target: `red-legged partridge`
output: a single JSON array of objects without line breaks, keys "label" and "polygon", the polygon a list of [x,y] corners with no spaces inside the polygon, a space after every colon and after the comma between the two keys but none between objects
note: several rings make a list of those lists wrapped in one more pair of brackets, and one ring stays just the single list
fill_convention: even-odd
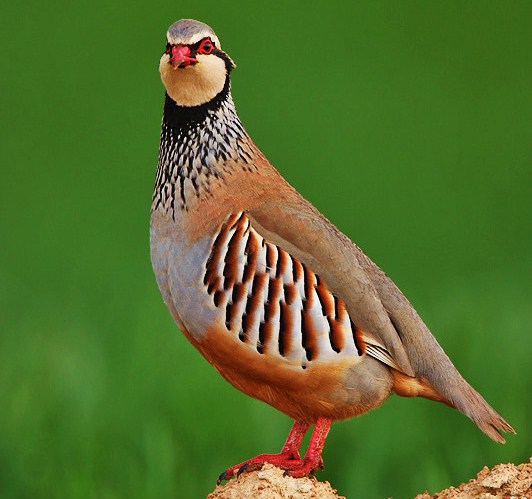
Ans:
[{"label": "red-legged partridge", "polygon": [[[166,49],[160,61],[160,71],[166,90],[157,172],[151,212],[151,255],[156,278],[166,304],[182,332],[227,381],[245,393],[269,404],[296,420],[280,454],[261,455],[227,469],[220,478],[229,478],[235,470],[253,469],[268,461],[287,470],[293,477],[313,473],[322,463],[321,452],[332,421],[357,416],[382,404],[391,392],[404,396],[420,396],[442,402],[463,412],[494,441],[505,442],[499,431],[514,432],[511,426],[463,379],[406,298],[392,281],[355,245],[283,179],[248,136],[236,112],[230,91],[230,74],[235,65],[210,27],[198,21],[183,19],[168,28]],[[310,425],[315,426],[305,458],[299,456],[299,446]]]}]

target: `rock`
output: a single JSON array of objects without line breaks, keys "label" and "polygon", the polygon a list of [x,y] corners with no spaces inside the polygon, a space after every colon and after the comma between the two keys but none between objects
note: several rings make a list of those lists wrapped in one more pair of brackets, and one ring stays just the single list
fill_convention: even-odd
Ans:
[{"label": "rock", "polygon": [[530,462],[521,464],[517,466],[511,463],[495,465],[491,471],[488,467],[484,467],[477,475],[477,479],[472,479],[468,482],[456,487],[450,487],[432,496],[427,492],[417,495],[415,499],[528,499],[532,499],[532,457]]},{"label": "rock", "polygon": [[[207,499],[240,499],[244,498],[263,499],[346,499],[338,495],[328,482],[319,482],[315,477],[294,478],[284,475],[284,471],[269,464],[265,464],[261,470],[244,473],[238,477],[230,480],[227,484],[218,486],[212,493],[208,495]],[[427,492],[417,495],[414,499],[532,499],[532,457],[530,462],[518,465],[510,464],[499,464],[490,469],[486,466],[478,473],[476,478],[457,487],[450,487],[434,495]]]},{"label": "rock", "polygon": [[320,482],[314,477],[293,478],[289,476],[284,476],[284,471],[269,464],[265,464],[260,470],[244,473],[237,477],[230,480],[224,485],[219,485],[212,493],[208,495],[206,499],[240,499],[244,498],[263,499],[346,499],[338,495],[328,482]]}]

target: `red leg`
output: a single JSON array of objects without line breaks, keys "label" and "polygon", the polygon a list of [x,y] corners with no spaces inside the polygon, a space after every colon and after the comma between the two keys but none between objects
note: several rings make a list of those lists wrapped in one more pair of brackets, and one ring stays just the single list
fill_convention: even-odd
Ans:
[{"label": "red leg", "polygon": [[309,425],[305,423],[299,421],[295,421],[285,442],[281,451],[281,454],[288,454],[296,459],[300,459],[299,451],[302,441],[309,428]]},{"label": "red leg", "polygon": [[318,418],[310,440],[308,448],[304,458],[299,466],[295,468],[287,468],[286,474],[295,477],[302,477],[316,472],[318,468],[323,468],[322,452],[330,427],[332,420],[325,418]]},{"label": "red leg", "polygon": [[262,454],[243,462],[233,466],[224,471],[218,479],[218,484],[233,477],[235,470],[239,474],[245,470],[249,471],[260,468],[265,462],[270,463],[285,469],[284,463],[291,461],[301,461],[299,450],[302,441],[310,425],[296,420],[293,425],[286,441],[280,453],[278,454]]},{"label": "red leg", "polygon": [[299,448],[304,437],[309,427],[307,424],[296,421],[293,426],[280,454],[263,454],[244,462],[229,468],[220,475],[218,483],[233,476],[235,471],[241,472],[245,470],[249,471],[258,469],[265,463],[270,463],[281,468],[286,470],[286,474],[295,477],[300,477],[308,475],[315,472],[318,468],[323,467],[322,452],[330,427],[332,420],[325,418],[318,418],[315,425],[305,457],[301,459],[299,453]]}]

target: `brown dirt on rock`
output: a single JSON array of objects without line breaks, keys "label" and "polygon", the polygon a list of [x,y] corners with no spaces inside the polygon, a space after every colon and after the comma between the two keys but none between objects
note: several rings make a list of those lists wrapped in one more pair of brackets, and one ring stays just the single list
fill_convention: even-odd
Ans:
[{"label": "brown dirt on rock", "polygon": [[477,475],[477,479],[472,479],[468,482],[456,487],[450,487],[432,496],[427,492],[417,495],[414,499],[528,499],[532,499],[532,457],[530,462],[521,464],[517,466],[511,463],[505,464],[498,464],[491,469],[484,467]]},{"label": "brown dirt on rock", "polygon": [[218,486],[212,493],[208,495],[206,499],[240,499],[244,498],[263,499],[347,499],[338,495],[328,482],[320,482],[313,477],[294,478],[284,475],[284,471],[269,464],[265,464],[261,470],[245,473],[236,478],[231,479],[227,484]]},{"label": "brown dirt on rock", "polygon": [[[266,463],[261,470],[245,473],[238,477],[231,480],[225,485],[218,486],[212,493],[208,495],[206,499],[240,499],[244,498],[263,499],[345,499],[344,495],[340,497],[328,482],[320,482],[313,477],[295,478],[285,476],[282,470]],[[450,487],[434,495],[427,492],[418,495],[413,499],[532,499],[532,457],[529,462],[518,465],[510,464],[499,464],[490,469],[486,466],[478,473],[476,478],[457,487]]]}]

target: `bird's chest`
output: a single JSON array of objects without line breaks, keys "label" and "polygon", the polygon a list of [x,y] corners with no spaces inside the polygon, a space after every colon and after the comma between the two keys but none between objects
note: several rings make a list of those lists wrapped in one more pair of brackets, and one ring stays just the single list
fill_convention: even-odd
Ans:
[{"label": "bird's chest", "polygon": [[155,276],[163,298],[174,318],[182,330],[189,332],[194,339],[199,341],[204,332],[216,322],[220,313],[215,306],[204,282],[205,271],[212,243],[212,237],[206,236],[191,243],[184,234],[184,228],[178,223],[160,223],[156,216],[152,216],[150,235],[151,258]]}]

